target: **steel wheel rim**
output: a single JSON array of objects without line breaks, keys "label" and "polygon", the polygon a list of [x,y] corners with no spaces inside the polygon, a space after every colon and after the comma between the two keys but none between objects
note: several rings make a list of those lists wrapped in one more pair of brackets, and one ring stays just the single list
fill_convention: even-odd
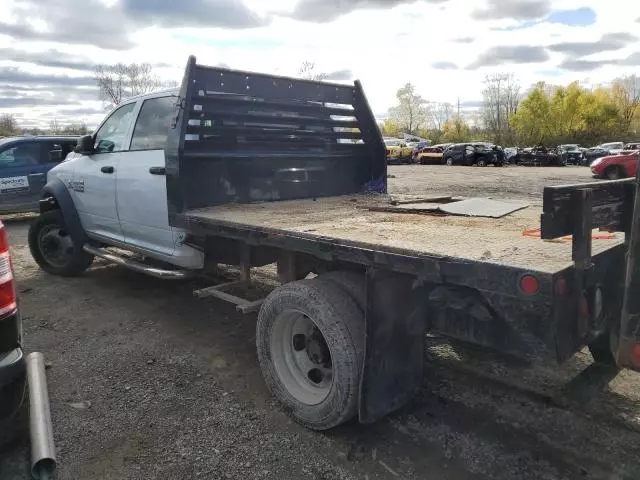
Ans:
[{"label": "steel wheel rim", "polygon": [[288,392],[297,400],[308,405],[318,405],[327,398],[331,390],[333,382],[332,356],[323,334],[315,322],[309,317],[297,310],[287,310],[277,316],[274,323],[270,342],[271,358],[277,374],[281,382],[285,385]]},{"label": "steel wheel rim", "polygon": [[453,160],[449,158],[449,159],[446,160],[446,165],[448,166],[452,166],[453,164]]},{"label": "steel wheel rim", "polygon": [[45,261],[55,267],[64,267],[68,262],[70,257],[73,253],[73,242],[67,232],[58,225],[52,224],[42,228],[38,234],[38,247]]}]

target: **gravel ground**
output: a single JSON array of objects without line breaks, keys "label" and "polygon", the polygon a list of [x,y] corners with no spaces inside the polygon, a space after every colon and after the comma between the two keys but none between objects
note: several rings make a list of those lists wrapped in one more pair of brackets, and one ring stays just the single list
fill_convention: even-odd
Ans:
[{"label": "gravel ground", "polygon": [[[430,338],[425,354],[430,362],[420,395],[403,410],[373,425],[349,424],[325,433],[309,432],[291,421],[273,400],[263,383],[255,355],[255,315],[241,316],[229,304],[216,300],[195,300],[191,292],[199,283],[167,283],[99,262],[82,278],[66,279],[46,275],[35,266],[26,246],[27,217],[8,220],[23,315],[27,350],[44,352],[49,362],[48,379],[59,467],[57,479],[319,479],[537,479],[640,479],[640,374],[622,372],[597,399],[582,405],[556,403],[550,400],[566,381],[592,362],[588,353],[580,353],[566,365],[516,365],[499,357]],[[586,168],[474,168],[426,166],[390,167],[392,193],[476,195],[536,200],[544,185],[591,180]],[[28,479],[28,451],[26,431],[23,439],[0,457],[0,479]],[[268,270],[261,277],[261,289],[271,289]]]}]

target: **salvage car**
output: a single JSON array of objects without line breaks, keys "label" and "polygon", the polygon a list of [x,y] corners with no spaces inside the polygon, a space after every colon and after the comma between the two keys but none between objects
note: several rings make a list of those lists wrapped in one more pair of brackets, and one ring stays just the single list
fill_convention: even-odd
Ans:
[{"label": "salvage car", "polygon": [[615,155],[621,152],[624,148],[624,142],[608,142],[610,143],[605,143],[589,148],[585,152],[586,162],[590,164],[593,161],[598,158],[611,155]]},{"label": "salvage car", "polygon": [[595,178],[604,178],[609,180],[613,180],[630,177],[636,177],[636,167],[640,150],[628,150],[616,155],[606,156],[595,160],[590,166],[591,171]]},{"label": "salvage car", "polygon": [[417,152],[413,157],[414,162],[423,165],[431,163],[443,164],[443,158],[444,152],[451,144],[443,144],[441,145],[437,145],[424,147]]},{"label": "salvage car", "polygon": [[25,361],[22,346],[22,329],[21,318],[19,313],[12,267],[10,256],[8,239],[5,226],[0,220],[0,446],[12,440],[18,426],[16,422],[25,395],[26,383],[26,372]]},{"label": "salvage car", "polygon": [[78,136],[27,136],[23,137],[7,137],[0,139],[0,214],[37,211],[42,189],[46,182],[46,175],[49,170],[66,158],[76,145]]},{"label": "salvage car", "polygon": [[502,166],[505,162],[498,154],[497,150],[491,143],[467,143],[453,144],[443,152],[443,163],[449,166],[457,165],[474,166],[479,166],[483,167],[492,164],[498,166]]},{"label": "salvage car", "polygon": [[565,166],[567,163],[567,159],[559,154],[559,150],[556,148],[549,148],[542,146],[535,147],[523,148],[512,158],[512,162],[519,165],[532,166]]},{"label": "salvage car", "polygon": [[403,140],[390,138],[385,138],[384,142],[386,146],[387,164],[395,164],[408,163],[411,158],[413,148],[407,145]]},{"label": "salvage car", "polygon": [[586,165],[586,159],[585,154],[581,146],[577,144],[565,144],[558,147],[558,153],[565,162],[566,164],[575,165]]}]

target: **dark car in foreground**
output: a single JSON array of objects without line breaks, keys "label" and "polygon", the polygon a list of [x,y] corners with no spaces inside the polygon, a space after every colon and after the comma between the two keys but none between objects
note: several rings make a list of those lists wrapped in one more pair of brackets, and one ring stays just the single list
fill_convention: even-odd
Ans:
[{"label": "dark car in foreground", "polygon": [[46,176],[48,171],[63,160],[67,155],[76,146],[78,137],[70,136],[26,136],[24,137],[7,137],[0,139],[0,213],[10,213],[38,211],[42,188],[46,182]]},{"label": "dark car in foreground", "polygon": [[611,180],[636,176],[638,156],[640,154],[640,150],[626,150],[619,154],[602,157],[594,161],[590,166],[592,174],[597,178],[603,178]]},{"label": "dark car in foreground", "polygon": [[12,439],[16,423],[16,418],[22,404],[25,392],[26,380],[26,374],[25,361],[22,349],[22,327],[18,308],[6,229],[0,220],[0,446]]},{"label": "dark car in foreground", "polygon": [[549,148],[542,146],[533,147],[520,149],[516,155],[512,158],[512,162],[519,165],[532,166],[565,166],[567,163],[567,159],[561,155],[559,149],[555,148]]},{"label": "dark car in foreground", "polygon": [[567,144],[558,146],[558,152],[562,159],[564,160],[566,164],[575,165],[586,165],[586,160],[585,153],[583,149],[580,145],[576,144]]},{"label": "dark car in foreground", "polygon": [[443,163],[449,166],[457,165],[474,166],[484,166],[491,165],[502,166],[504,163],[504,155],[500,155],[497,148],[488,143],[461,143],[452,145],[445,150],[443,154]]}]

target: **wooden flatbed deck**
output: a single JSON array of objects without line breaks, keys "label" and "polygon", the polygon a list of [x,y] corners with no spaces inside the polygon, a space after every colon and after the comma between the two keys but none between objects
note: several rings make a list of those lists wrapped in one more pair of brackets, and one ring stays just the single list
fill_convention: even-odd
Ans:
[{"label": "wooden flatbed deck", "polygon": [[[352,195],[347,196],[249,204],[229,204],[188,211],[181,215],[186,222],[194,220],[200,223],[255,230],[292,236],[319,237],[369,249],[391,252],[403,251],[425,256],[452,257],[464,260],[488,262],[553,274],[571,265],[571,241],[546,242],[538,238],[523,235],[524,230],[539,229],[541,206],[533,205],[498,219],[490,218],[370,211],[372,207],[389,206],[390,195]],[[622,243],[623,234],[617,234],[615,239],[593,239],[593,256]]]}]

